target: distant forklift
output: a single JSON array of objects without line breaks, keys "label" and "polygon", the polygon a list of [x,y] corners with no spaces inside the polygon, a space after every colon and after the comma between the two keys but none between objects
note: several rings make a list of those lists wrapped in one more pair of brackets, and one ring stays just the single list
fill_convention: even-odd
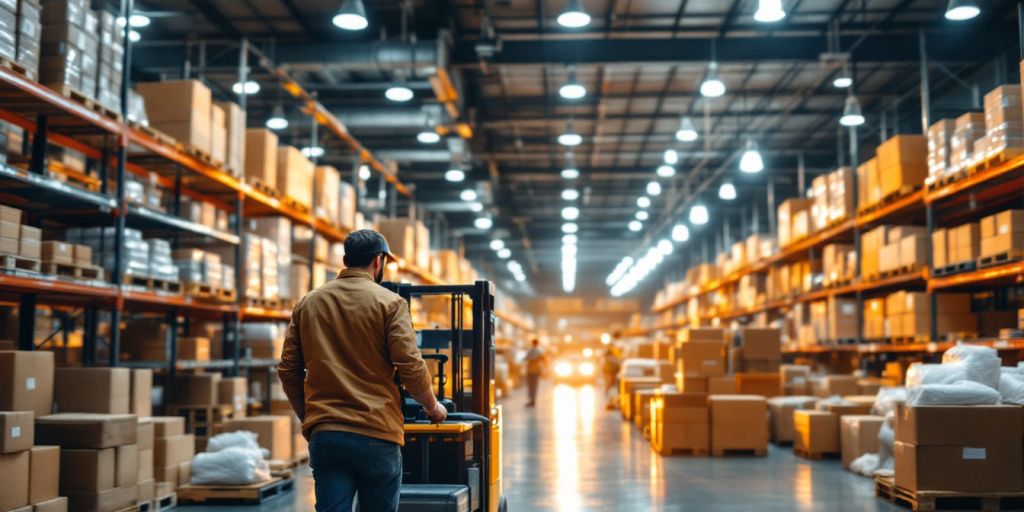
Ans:
[{"label": "distant forklift", "polygon": [[[501,407],[495,404],[494,289],[490,282],[479,281],[471,285],[425,286],[385,283],[386,287],[399,294],[412,305],[415,299],[449,297],[449,329],[426,329],[416,331],[417,341],[425,360],[436,363],[437,398],[449,411],[447,422],[431,425],[420,407],[403,388],[403,415],[405,419],[405,445],[403,449],[403,482],[400,501],[400,512],[507,512],[507,503],[502,493],[502,452]],[[466,329],[466,306],[471,306],[471,325]]]}]

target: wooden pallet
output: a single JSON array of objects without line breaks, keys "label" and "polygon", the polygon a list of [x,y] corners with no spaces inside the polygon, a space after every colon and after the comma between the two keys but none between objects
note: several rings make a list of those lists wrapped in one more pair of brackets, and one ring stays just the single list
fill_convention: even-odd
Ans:
[{"label": "wooden pallet", "polygon": [[881,272],[878,276],[879,280],[885,279],[889,279],[920,272],[922,267],[918,264],[913,264],[911,265],[904,265],[897,268]]},{"label": "wooden pallet", "polygon": [[976,270],[977,266],[977,261],[966,261],[931,270],[933,275],[937,277],[951,275]]},{"label": "wooden pallet", "polygon": [[947,173],[930,181],[928,184],[928,190],[933,191],[947,186],[967,178],[971,175],[969,167],[952,173]]},{"label": "wooden pallet", "polygon": [[125,275],[123,284],[135,287],[145,288],[152,291],[162,292],[175,295],[179,295],[183,293],[182,283],[179,281],[172,281],[152,278],[147,276],[129,275]]},{"label": "wooden pallet", "polygon": [[0,255],[0,270],[11,272],[19,271],[39,274],[41,270],[41,264],[40,260],[22,257],[15,255]]},{"label": "wooden pallet", "polygon": [[810,460],[819,460],[840,458],[840,452],[813,452],[801,450],[794,447],[793,451],[796,456]]},{"label": "wooden pallet", "polygon": [[269,460],[268,463],[271,472],[294,469],[306,464],[310,461],[308,454],[304,456],[288,460]]},{"label": "wooden pallet", "polygon": [[854,280],[847,278],[833,281],[823,284],[823,289],[836,289],[846,287],[851,285]]},{"label": "wooden pallet", "polygon": [[172,416],[179,416],[184,418],[186,431],[200,438],[212,436],[217,425],[221,424],[226,420],[234,417],[234,408],[230,405],[206,406],[178,405],[171,405],[167,408]]},{"label": "wooden pallet", "polygon": [[763,457],[767,455],[767,449],[763,448],[758,449],[735,449],[711,450],[711,455],[715,457],[740,456],[746,456]]},{"label": "wooden pallet", "polygon": [[246,177],[246,183],[250,185],[253,189],[266,195],[270,197],[278,197],[277,189],[270,187],[258,178],[252,177]]},{"label": "wooden pallet", "polygon": [[82,92],[75,88],[63,83],[52,83],[50,84],[45,84],[45,86],[66,97],[107,118],[117,122],[123,122],[123,116],[118,112],[108,108],[95,99],[90,95]]},{"label": "wooden pallet", "polygon": [[227,289],[215,288],[213,291],[213,298],[218,301],[223,302],[232,303],[237,302],[237,291],[233,289]]},{"label": "wooden pallet", "polygon": [[875,476],[875,488],[876,496],[903,507],[909,508],[916,512],[932,512],[938,510],[983,510],[988,511],[1011,510],[1024,510],[1024,493],[1019,492],[997,493],[987,493],[944,491],[913,491],[901,488],[894,484],[894,478],[889,476]]},{"label": "wooden pallet", "polygon": [[977,268],[984,268],[1006,264],[1024,259],[1024,251],[1016,250],[983,257],[978,259],[977,264]]},{"label": "wooden pallet", "polygon": [[680,456],[703,457],[707,457],[710,452],[706,449],[701,449],[667,448],[654,448],[652,445],[652,450],[656,453],[662,456]]},{"label": "wooden pallet", "polygon": [[280,299],[276,299],[254,298],[250,297],[245,299],[245,305],[248,307],[268,309],[280,309],[281,305]]},{"label": "wooden pallet", "polygon": [[139,503],[138,508],[139,512],[163,512],[172,509],[177,506],[177,497],[176,493],[171,493],[166,495],[158,497],[153,500]]},{"label": "wooden pallet", "polygon": [[971,168],[972,171],[976,172],[999,166],[1019,156],[1024,155],[1024,148],[1007,148],[997,154],[989,156],[983,160],[975,164]]},{"label": "wooden pallet", "polygon": [[293,479],[272,478],[269,482],[238,486],[208,485],[185,485],[178,488],[177,493],[177,499],[180,504],[198,503],[221,504],[239,504],[256,505],[293,491],[295,487]]},{"label": "wooden pallet", "polygon": [[92,281],[100,281],[104,279],[104,271],[101,267],[94,265],[69,265],[61,263],[47,262],[41,262],[41,272],[45,274],[61,276],[77,280]]},{"label": "wooden pallet", "polygon": [[0,66],[15,72],[32,80],[35,78],[29,76],[29,69],[25,66],[13,60],[4,57],[0,57]]},{"label": "wooden pallet", "polygon": [[872,205],[868,205],[858,209],[858,213],[862,214],[871,212],[885,207],[903,198],[904,197],[916,192],[922,188],[923,184],[918,184],[914,185],[905,185],[900,190],[890,193]]},{"label": "wooden pallet", "polygon": [[183,282],[182,284],[185,295],[187,295],[195,298],[206,299],[210,299],[213,295],[214,291],[212,286],[204,283],[188,282]]},{"label": "wooden pallet", "polygon": [[298,211],[309,214],[310,210],[309,206],[301,203],[289,196],[281,196],[281,202],[287,206]]}]

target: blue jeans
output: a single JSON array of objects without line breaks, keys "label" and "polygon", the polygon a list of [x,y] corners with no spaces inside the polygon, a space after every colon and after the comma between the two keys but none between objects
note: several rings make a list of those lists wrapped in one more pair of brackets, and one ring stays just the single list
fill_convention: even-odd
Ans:
[{"label": "blue jeans", "polygon": [[355,494],[359,495],[359,505],[361,512],[394,512],[398,510],[402,471],[402,457],[399,444],[346,432],[322,431],[313,435],[309,445],[310,459],[315,485],[316,512],[352,512]]}]

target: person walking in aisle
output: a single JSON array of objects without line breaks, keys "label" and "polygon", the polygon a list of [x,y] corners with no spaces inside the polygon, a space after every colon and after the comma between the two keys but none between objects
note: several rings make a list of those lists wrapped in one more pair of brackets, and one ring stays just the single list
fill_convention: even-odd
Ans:
[{"label": "person walking in aisle", "polygon": [[346,268],[336,278],[304,296],[295,307],[288,328],[278,373],[289,402],[302,423],[303,434],[309,440],[310,462],[315,483],[316,511],[321,512],[351,512],[356,494],[363,512],[394,512],[398,510],[402,471],[401,445],[405,444],[400,392],[393,381],[396,374],[408,391],[424,408],[429,419],[437,424],[445,420],[448,412],[436,399],[431,388],[432,378],[418,348],[407,301],[380,286],[388,258],[394,258],[384,237],[374,230],[361,230],[351,233],[344,242]]},{"label": "person walking in aisle", "polygon": [[529,399],[528,407],[535,407],[540,378],[546,364],[547,357],[543,350],[539,347],[539,339],[532,339],[532,347],[527,353],[525,359],[527,366],[527,379]]}]

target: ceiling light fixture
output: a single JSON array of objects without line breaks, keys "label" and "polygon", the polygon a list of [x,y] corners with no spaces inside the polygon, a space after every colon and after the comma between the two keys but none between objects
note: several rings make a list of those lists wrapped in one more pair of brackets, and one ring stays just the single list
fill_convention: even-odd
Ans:
[{"label": "ceiling light fixture", "polygon": [[677,242],[684,242],[688,241],[690,236],[689,229],[686,225],[682,224],[678,224],[673,227],[671,235],[672,239]]},{"label": "ceiling light fixture", "polygon": [[576,201],[579,197],[579,192],[575,189],[564,189],[561,194],[562,199],[568,201]]},{"label": "ceiling light fixture", "polygon": [[560,87],[559,94],[562,98],[570,100],[576,100],[584,98],[587,93],[587,89],[577,80],[576,70],[571,70],[567,82]]},{"label": "ceiling light fixture", "polygon": [[[130,18],[130,23],[131,27],[136,28],[141,28],[148,27],[151,23],[151,19],[147,16],[140,14],[133,14]],[[117,17],[117,24],[120,28],[125,26],[125,17]]]},{"label": "ceiling light fixture", "polygon": [[646,196],[642,196],[637,199],[637,207],[644,209],[651,207],[651,199]]},{"label": "ceiling light fixture", "polygon": [[270,118],[268,118],[265,124],[268,129],[275,130],[283,130],[289,127],[289,122],[285,116],[283,108],[280,104],[274,107]]},{"label": "ceiling light fixture", "polygon": [[646,210],[641,210],[636,213],[635,218],[640,221],[645,221],[649,219],[649,214]]},{"label": "ceiling light fixture", "polygon": [[972,19],[978,16],[981,11],[978,3],[974,0],[950,0],[945,14],[945,18],[952,21],[964,21]]},{"label": "ceiling light fixture", "polygon": [[721,199],[729,201],[737,199],[737,191],[734,185],[730,182],[727,181],[722,183],[719,189],[718,194]]},{"label": "ceiling light fixture", "polygon": [[318,158],[322,157],[325,153],[325,149],[320,146],[309,146],[302,148],[301,152],[305,157],[310,158]]},{"label": "ceiling light fixture", "polygon": [[477,202],[473,202],[469,204],[469,208],[471,212],[477,213],[481,212],[483,210],[483,206],[481,203]]},{"label": "ceiling light fixture", "polygon": [[582,136],[575,132],[571,118],[566,125],[566,130],[558,136],[558,140],[559,144],[569,147],[574,147],[580,145],[582,142]]},{"label": "ceiling light fixture", "polygon": [[681,118],[680,125],[675,135],[676,139],[682,142],[692,142],[698,140],[699,135],[692,121],[689,117],[685,116]]},{"label": "ceiling light fixture", "polygon": [[477,199],[478,195],[474,190],[470,189],[466,189],[460,192],[460,199],[467,202],[474,201]]},{"label": "ceiling light fixture", "polygon": [[371,175],[371,170],[369,166],[364,164],[359,167],[359,176],[360,180],[365,181],[370,179]]},{"label": "ceiling light fixture", "polygon": [[580,210],[575,207],[566,207],[562,209],[561,214],[562,218],[566,220],[575,220],[579,218],[580,214]]},{"label": "ceiling light fixture", "polygon": [[565,162],[564,167],[561,172],[561,178],[571,180],[577,179],[580,175],[580,172],[577,167],[574,160],[574,156],[571,152],[567,152],[565,156]]},{"label": "ceiling light fixture", "polygon": [[573,234],[577,233],[579,228],[577,224],[572,222],[566,222],[561,227],[562,232],[566,234]]},{"label": "ceiling light fixture", "polygon": [[353,31],[357,31],[362,30],[368,27],[368,20],[366,16],[366,11],[362,0],[345,0],[342,4],[338,14],[333,17],[332,21],[334,25],[344,30]]},{"label": "ceiling light fixture", "polygon": [[659,196],[662,191],[662,186],[656,181],[652,181],[647,184],[646,189],[648,195],[653,196]]},{"label": "ceiling light fixture", "polygon": [[239,82],[234,83],[231,90],[237,95],[253,95],[258,93],[261,89],[260,83],[250,80],[248,80],[243,84]]},{"label": "ceiling light fixture", "polygon": [[786,14],[782,6],[782,0],[759,0],[758,8],[754,15],[754,19],[759,22],[766,23],[772,23],[780,21],[785,18]]},{"label": "ceiling light fixture", "polygon": [[562,238],[562,244],[578,244],[578,235],[574,234],[565,234]]},{"label": "ceiling light fixture", "polygon": [[500,239],[495,239],[490,242],[489,247],[494,251],[498,251],[506,247],[505,242]]},{"label": "ceiling light fixture", "polygon": [[742,172],[750,174],[762,172],[764,168],[763,159],[758,149],[757,145],[752,139],[748,139],[745,150],[740,160],[739,167]]},{"label": "ceiling light fixture", "polygon": [[658,242],[657,246],[658,250],[663,254],[661,255],[667,256],[671,254],[674,250],[674,246],[671,241],[667,239],[663,239]]},{"label": "ceiling light fixture", "polygon": [[461,169],[456,168],[452,168],[445,172],[444,177],[446,181],[451,182],[462,182],[466,176],[465,172]]},{"label": "ceiling light fixture", "polygon": [[707,208],[703,205],[698,204],[692,207],[689,212],[689,220],[691,224],[698,225],[703,225],[709,223],[709,213]]},{"label": "ceiling light fixture", "polygon": [[676,173],[676,169],[671,165],[662,165],[657,168],[656,173],[659,177],[663,177],[666,178],[674,176]]},{"label": "ceiling light fixture", "polygon": [[628,225],[628,229],[633,232],[639,232],[642,228],[643,226],[641,222],[637,220],[632,220],[634,221],[630,221]]},{"label": "ceiling light fixture", "polygon": [[395,102],[407,102],[413,99],[415,93],[409,87],[401,83],[397,83],[390,86],[385,92],[385,97],[389,100]]},{"label": "ceiling light fixture", "polygon": [[664,157],[663,157],[665,164],[672,165],[677,164],[679,160],[679,156],[678,152],[674,149],[667,149],[664,153]]},{"label": "ceiling light fixture", "polygon": [[558,25],[568,28],[581,28],[590,24],[592,18],[587,14],[583,8],[581,0],[569,0],[565,9],[561,12],[557,18]]},{"label": "ceiling light fixture", "polygon": [[844,111],[839,121],[842,126],[851,127],[855,127],[863,125],[866,121],[858,100],[851,92],[847,97],[845,101]]},{"label": "ceiling light fixture", "polygon": [[493,220],[488,217],[479,217],[474,221],[474,225],[477,229],[484,230],[489,230],[493,225]]},{"label": "ceiling light fixture", "polygon": [[425,130],[417,133],[417,138],[418,142],[425,144],[433,144],[438,143],[441,139],[440,135],[434,131]]},{"label": "ceiling light fixture", "polygon": [[[139,32],[135,30],[131,30],[129,33],[129,40],[132,42],[138,42],[140,41],[142,37],[140,33]],[[257,86],[257,90],[258,92],[258,88]],[[251,93],[254,94],[256,93]]]},{"label": "ceiling light fixture", "polygon": [[853,80],[847,63],[843,62],[842,66],[834,79],[832,83],[835,88],[845,89],[851,87],[853,84]]},{"label": "ceiling light fixture", "polygon": [[718,71],[718,63],[715,61],[711,61],[709,65],[707,76],[700,86],[700,91],[703,96],[709,98],[715,98],[723,96],[726,92],[726,87],[723,81],[719,78]]},{"label": "ceiling light fixture", "polygon": [[511,255],[511,250],[507,248],[502,248],[497,251],[497,256],[501,259],[508,259]]}]

